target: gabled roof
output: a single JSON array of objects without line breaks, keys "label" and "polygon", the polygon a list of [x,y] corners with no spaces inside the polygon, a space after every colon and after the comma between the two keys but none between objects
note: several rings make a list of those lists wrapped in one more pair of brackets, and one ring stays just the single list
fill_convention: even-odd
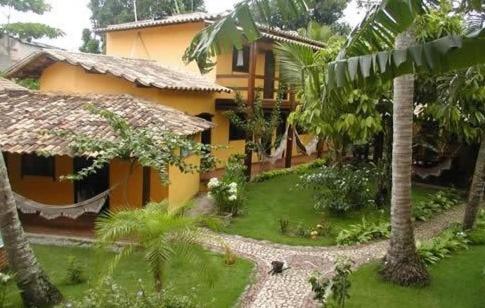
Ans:
[{"label": "gabled roof", "polygon": [[0,92],[5,91],[28,91],[28,89],[23,87],[19,85],[14,82],[4,78],[0,77]]},{"label": "gabled roof", "polygon": [[[112,25],[110,25],[104,28],[96,29],[96,32],[108,32],[119,31],[152,27],[185,23],[201,22],[212,23],[225,16],[225,13],[217,14],[211,14],[200,12],[196,12],[192,13],[169,16],[159,19],[155,19]],[[286,31],[278,28],[265,26],[266,25],[257,25],[263,37],[275,41],[287,43],[293,43],[310,47],[316,49],[320,49],[325,47],[324,43],[300,35],[294,31]]]},{"label": "gabled roof", "polygon": [[191,116],[172,108],[142,100],[128,95],[102,95],[84,96],[52,94],[37,92],[28,91],[24,92],[0,92],[0,147],[3,151],[13,153],[26,153],[45,152],[55,155],[72,155],[72,151],[68,141],[52,133],[59,130],[72,131],[105,140],[116,140],[116,135],[105,119],[93,114],[87,110],[86,106],[91,105],[114,112],[125,119],[134,127],[145,127],[157,132],[170,131],[179,135],[192,135],[211,128],[213,124],[203,119]]},{"label": "gabled roof", "polygon": [[87,71],[104,74],[109,74],[143,86],[169,90],[188,91],[215,92],[224,92],[231,93],[230,89],[221,86],[201,76],[168,68],[159,64],[155,61],[151,60],[128,58],[76,52],[73,52],[51,49],[37,52],[27,57],[7,70],[6,77],[38,77],[44,69],[56,62],[63,62],[82,67]]}]

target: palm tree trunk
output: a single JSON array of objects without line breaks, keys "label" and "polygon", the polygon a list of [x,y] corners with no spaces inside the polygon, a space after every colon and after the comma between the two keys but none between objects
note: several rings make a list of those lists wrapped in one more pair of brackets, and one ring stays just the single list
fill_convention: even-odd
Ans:
[{"label": "palm tree trunk", "polygon": [[[411,210],[411,176],[412,154],[413,120],[414,75],[405,75],[394,79],[393,119],[394,117],[393,140],[392,174],[391,209],[391,225],[392,229],[390,243],[381,273],[385,279],[401,285],[423,284],[427,282],[429,278],[426,268],[419,258],[416,249]],[[399,35],[396,39],[396,48],[401,49],[408,47],[413,43],[413,35],[408,31]]]},{"label": "palm tree trunk", "polygon": [[9,181],[4,159],[0,150],[0,227],[10,267],[11,267],[15,274],[15,278],[25,306],[30,307],[39,307],[52,306],[60,303],[63,298],[59,290],[49,281],[47,276],[40,266],[26,238],[18,216],[16,205]]},{"label": "palm tree trunk", "polygon": [[154,274],[154,286],[155,290],[157,293],[161,293],[163,289],[162,276],[161,267],[163,266],[159,265],[158,268],[154,269],[153,276]]},{"label": "palm tree trunk", "polygon": [[485,132],[481,139],[481,143],[478,155],[476,161],[472,184],[470,188],[468,201],[465,213],[463,225],[464,230],[469,230],[473,228],[475,223],[480,206],[484,191],[485,161]]}]

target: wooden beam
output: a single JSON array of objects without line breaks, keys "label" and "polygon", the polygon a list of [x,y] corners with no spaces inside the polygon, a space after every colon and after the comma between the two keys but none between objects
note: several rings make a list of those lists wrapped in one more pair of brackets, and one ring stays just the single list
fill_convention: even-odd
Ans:
[{"label": "wooden beam", "polygon": [[[294,137],[294,127],[290,124],[288,128],[287,143],[285,162],[285,168],[291,168],[292,164],[293,143]],[[295,107],[295,93],[293,88],[290,88],[289,93],[289,105],[290,113],[294,111]]]},{"label": "wooden beam", "polygon": [[[246,116],[250,118],[253,117],[254,111],[254,106],[256,94],[255,91],[255,81],[256,77],[257,57],[258,49],[256,41],[250,45],[249,65],[248,88],[247,99],[248,113]],[[249,182],[251,178],[252,168],[252,152],[250,147],[250,143],[252,142],[254,137],[253,134],[248,132],[246,136],[245,149],[245,156],[246,176]]]},{"label": "wooden beam", "polygon": [[142,202],[142,206],[144,206],[150,202],[151,200],[151,168],[149,167],[143,167],[143,173]]}]

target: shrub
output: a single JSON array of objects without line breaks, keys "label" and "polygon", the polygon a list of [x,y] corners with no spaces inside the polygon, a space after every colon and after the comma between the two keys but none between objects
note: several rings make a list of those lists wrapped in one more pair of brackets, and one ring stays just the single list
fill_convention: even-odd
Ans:
[{"label": "shrub", "polygon": [[345,229],[340,232],[337,237],[336,241],[338,245],[349,245],[366,243],[372,241],[376,240],[389,238],[391,230],[391,227],[389,223],[369,223],[363,218],[361,224],[351,225],[350,224],[349,229]]},{"label": "shrub", "polygon": [[3,273],[0,272],[0,307],[5,307],[5,299],[7,291],[8,286],[11,281],[14,278],[12,277],[14,276]]},{"label": "shrub", "polygon": [[320,274],[311,277],[309,281],[312,286],[312,290],[315,294],[314,299],[321,303],[323,307],[331,306],[334,302],[336,307],[343,308],[346,302],[350,297],[350,289],[351,285],[350,276],[352,273],[352,264],[350,260],[346,259],[338,259],[335,265],[335,275],[331,278],[322,278]]},{"label": "shrub", "polygon": [[75,285],[80,284],[85,281],[83,273],[83,267],[79,262],[74,256],[70,256],[68,259],[68,264],[66,269],[65,278],[66,283],[71,285]]},{"label": "shrub", "polygon": [[230,245],[228,245],[224,243],[224,263],[227,265],[233,265],[236,263],[237,257],[229,246]]},{"label": "shrub", "polygon": [[192,299],[186,296],[181,297],[168,295],[167,292],[157,293],[151,292],[147,292],[142,285],[141,281],[139,281],[138,291],[133,293],[129,292],[117,284],[110,278],[105,278],[98,287],[88,290],[85,295],[81,300],[74,302],[65,304],[65,307],[82,308],[96,308],[100,307],[109,308],[125,307],[136,308],[185,308],[196,307],[193,303]]},{"label": "shrub", "polygon": [[440,191],[434,194],[430,194],[428,200],[419,202],[419,203],[413,206],[413,216],[416,220],[421,221],[425,221],[429,220],[432,216],[436,214],[444,211],[450,208],[459,204],[461,200],[460,196],[452,189],[448,189],[446,190]]},{"label": "shrub", "polygon": [[216,205],[219,213],[230,213],[234,215],[238,214],[244,202],[246,186],[245,174],[244,173],[245,168],[240,155],[236,155],[230,157],[227,163],[224,176],[223,176],[222,180],[215,178],[210,179],[208,184],[209,196],[214,199]]},{"label": "shrub", "polygon": [[288,219],[280,218],[279,220],[280,232],[283,234],[287,234],[289,229],[289,221]]},{"label": "shrub", "polygon": [[479,214],[477,219],[475,228],[469,232],[469,238],[470,240],[472,245],[485,245],[485,210],[481,210]]},{"label": "shrub", "polygon": [[376,186],[373,177],[375,174],[375,168],[367,167],[357,168],[350,165],[346,165],[341,167],[322,167],[316,172],[301,176],[301,180],[299,186],[312,189],[315,209],[320,210],[326,209],[341,214],[352,210],[371,206],[375,206]]},{"label": "shrub", "polygon": [[454,227],[445,231],[440,235],[433,239],[424,243],[418,242],[418,253],[424,262],[428,265],[434,264],[457,251],[467,249],[470,242],[465,233],[461,231],[459,227]]},{"label": "shrub", "polygon": [[263,182],[277,177],[286,175],[295,174],[303,174],[321,167],[325,166],[326,161],[322,159],[319,159],[307,164],[299,165],[291,168],[277,169],[262,173],[256,176],[252,180],[252,182],[257,183]]}]

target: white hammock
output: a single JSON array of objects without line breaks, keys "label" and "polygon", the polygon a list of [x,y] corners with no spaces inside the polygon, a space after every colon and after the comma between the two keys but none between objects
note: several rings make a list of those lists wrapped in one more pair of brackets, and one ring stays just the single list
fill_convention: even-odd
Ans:
[{"label": "white hammock", "polygon": [[102,209],[111,190],[110,189],[92,198],[75,204],[58,206],[46,205],[29,199],[15,193],[13,193],[18,210],[25,214],[38,214],[46,219],[51,220],[61,217],[66,217],[72,219],[76,219],[85,213],[93,213],[98,214]]},{"label": "white hammock", "polygon": [[[317,148],[319,140],[316,136],[305,146],[301,141],[301,139],[296,130],[292,130],[294,131],[294,136],[293,145],[297,145],[301,152],[305,155],[310,156],[314,153],[317,152]],[[283,158],[283,156],[287,149],[287,141],[289,128],[287,125],[285,132],[282,137],[279,146],[277,147],[272,155],[266,155],[263,157],[273,165],[277,162],[276,161]]]},{"label": "white hammock", "polygon": [[305,155],[310,156],[316,152],[317,152],[318,143],[319,141],[318,137],[313,137],[313,139],[306,145],[304,145],[297,131],[295,129],[294,134],[295,132],[295,141],[298,148],[301,153]]},{"label": "white hammock", "polygon": [[413,173],[419,177],[423,179],[425,179],[431,176],[439,177],[444,171],[452,169],[451,168],[453,159],[451,158],[447,158],[446,160],[442,162],[435,166],[426,168],[427,167],[422,167],[415,165],[413,167]]}]

